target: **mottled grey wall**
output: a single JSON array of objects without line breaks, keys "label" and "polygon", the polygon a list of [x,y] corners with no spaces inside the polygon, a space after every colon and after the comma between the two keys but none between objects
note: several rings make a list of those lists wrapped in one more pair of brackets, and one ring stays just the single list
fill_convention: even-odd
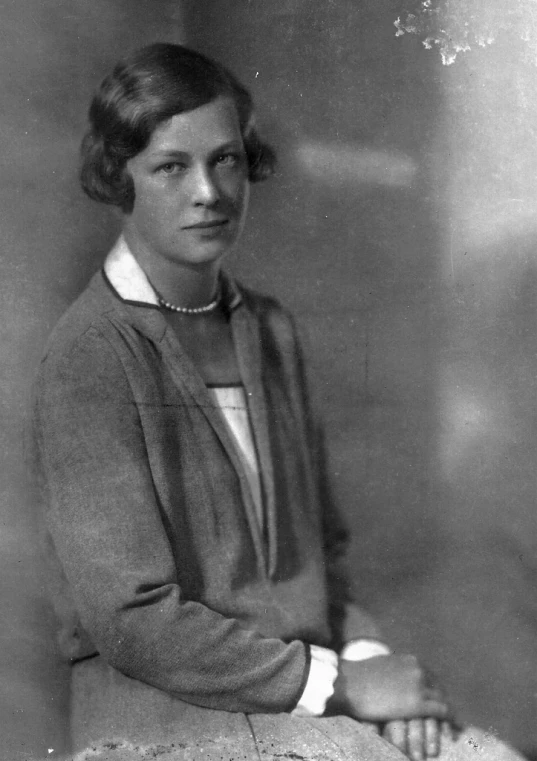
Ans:
[{"label": "mottled grey wall", "polygon": [[54,621],[46,601],[43,568],[38,555],[32,496],[23,469],[23,437],[32,377],[45,340],[56,320],[82,287],[115,236],[115,224],[110,214],[84,199],[76,181],[78,147],[92,91],[120,52],[157,39],[181,40],[180,3],[151,0],[0,0],[0,134],[2,138],[0,188],[0,214],[2,234],[0,292],[2,357],[0,375],[0,589],[2,608],[0,635],[0,760],[10,761],[40,757],[57,758],[64,747],[66,706],[65,669],[58,660],[53,639]]},{"label": "mottled grey wall", "polygon": [[537,747],[536,485],[536,183],[535,96],[537,35],[529,0],[506,4],[496,0],[333,2],[229,0],[215,4],[188,4],[187,26],[194,42],[228,62],[256,92],[262,126],[280,149],[280,174],[270,186],[254,189],[253,212],[234,268],[249,281],[274,292],[299,315],[306,329],[319,397],[324,405],[336,486],[355,532],[352,567],[359,596],[374,610],[397,647],[415,651],[441,675],[462,718],[498,732],[524,749]]}]

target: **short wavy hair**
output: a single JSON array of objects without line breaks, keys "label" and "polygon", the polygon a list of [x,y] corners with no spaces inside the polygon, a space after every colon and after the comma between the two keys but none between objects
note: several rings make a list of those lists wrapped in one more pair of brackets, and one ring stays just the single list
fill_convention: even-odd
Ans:
[{"label": "short wavy hair", "polygon": [[83,190],[92,199],[121,208],[123,212],[130,213],[134,207],[135,191],[133,180],[125,169],[126,163],[148,145],[155,129],[174,115],[193,110],[223,96],[231,97],[236,107],[248,165],[249,182],[263,181],[274,173],[276,158],[271,147],[261,140],[255,126],[253,102],[250,94],[224,66],[193,50],[177,44],[157,43],[142,48],[120,61],[103,81],[93,99],[89,111],[90,128],[82,140],[80,177]]}]

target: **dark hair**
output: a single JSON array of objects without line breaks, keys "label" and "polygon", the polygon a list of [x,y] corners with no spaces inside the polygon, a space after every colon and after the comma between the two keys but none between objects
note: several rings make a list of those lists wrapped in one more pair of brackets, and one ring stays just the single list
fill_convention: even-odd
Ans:
[{"label": "dark hair", "polygon": [[125,167],[127,161],[135,156],[147,146],[156,127],[176,114],[191,111],[222,96],[230,96],[236,107],[249,169],[249,181],[254,182],[264,180],[274,173],[276,159],[273,150],[260,139],[254,124],[252,99],[249,93],[226,68],[198,52],[177,44],[157,43],[140,49],[119,62],[110,75],[105,78],[93,99],[89,111],[90,128],[83,140],[81,148],[82,162],[80,177],[83,189],[90,198],[119,207],[126,213],[132,211],[135,197],[134,184]]}]

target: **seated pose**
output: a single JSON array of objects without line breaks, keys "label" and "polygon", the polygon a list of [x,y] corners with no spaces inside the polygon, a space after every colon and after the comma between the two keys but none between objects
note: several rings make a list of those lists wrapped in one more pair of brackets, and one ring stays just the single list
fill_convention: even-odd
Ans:
[{"label": "seated pose", "polygon": [[402,751],[415,759],[452,753],[455,759],[491,748],[495,758],[514,758],[512,751],[474,731],[471,742],[453,736],[449,708],[443,696],[413,656],[391,653],[370,617],[351,602],[340,563],[346,539],[327,485],[321,432],[309,399],[302,356],[292,317],[273,299],[241,286],[221,269],[222,259],[241,235],[251,183],[267,178],[274,169],[274,153],[257,135],[250,95],[224,67],[178,44],[153,44],[123,59],[103,82],[90,107],[90,128],[83,142],[82,186],[90,197],[119,208],[123,231],[105,263],[54,330],[38,374],[34,429],[46,491],[47,524],[56,565],[58,609],[63,622],[62,645],[72,664],[72,739],[75,752],[103,742],[164,745],[179,758],[251,758],[398,759]]}]

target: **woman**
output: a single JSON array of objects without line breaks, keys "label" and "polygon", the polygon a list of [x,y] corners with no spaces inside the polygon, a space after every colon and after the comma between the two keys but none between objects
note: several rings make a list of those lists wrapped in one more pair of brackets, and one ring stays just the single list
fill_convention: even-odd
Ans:
[{"label": "woman", "polygon": [[177,45],[155,44],[121,61],[101,86],[90,107],[90,129],[83,142],[82,185],[91,198],[119,207],[124,231],[102,268],[56,327],[37,378],[36,434],[48,493],[48,525],[62,573],[61,609],[65,650],[73,662],[72,733],[76,750],[103,740],[169,744],[191,756],[229,758],[242,751],[252,758],[271,737],[273,754],[324,751],[336,759],[337,747],[364,748],[378,759],[399,753],[349,718],[313,719],[328,710],[364,721],[387,723],[387,736],[404,751],[418,757],[439,753],[439,721],[448,717],[447,705],[412,656],[392,655],[368,616],[348,600],[337,563],[345,538],[332,505],[324,474],[322,444],[308,397],[298,342],[291,317],[273,300],[242,287],[221,270],[222,259],[239,238],[248,204],[249,185],[272,174],[275,157],[256,132],[250,96],[227,70],[195,52]]}]

